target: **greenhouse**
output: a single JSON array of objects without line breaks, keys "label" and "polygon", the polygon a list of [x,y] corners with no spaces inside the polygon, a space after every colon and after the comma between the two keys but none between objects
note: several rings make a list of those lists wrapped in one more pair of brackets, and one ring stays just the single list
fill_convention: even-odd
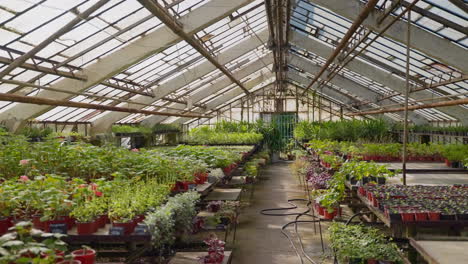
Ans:
[{"label": "greenhouse", "polygon": [[204,264],[443,264],[468,263],[468,2],[459,0],[0,0],[0,264]]}]

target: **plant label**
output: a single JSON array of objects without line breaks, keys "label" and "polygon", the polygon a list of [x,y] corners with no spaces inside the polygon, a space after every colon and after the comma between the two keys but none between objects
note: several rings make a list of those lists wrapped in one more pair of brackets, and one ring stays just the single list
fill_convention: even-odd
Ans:
[{"label": "plant label", "polygon": [[49,227],[51,233],[54,233],[67,234],[68,228],[67,230],[67,225],[64,223],[60,223],[62,224],[50,224]]},{"label": "plant label", "polygon": [[136,235],[147,235],[149,234],[149,230],[147,226],[145,225],[139,225],[135,228],[134,233]]},{"label": "plant label", "polygon": [[109,230],[109,235],[116,235],[123,236],[125,233],[125,231],[124,227],[111,227]]}]

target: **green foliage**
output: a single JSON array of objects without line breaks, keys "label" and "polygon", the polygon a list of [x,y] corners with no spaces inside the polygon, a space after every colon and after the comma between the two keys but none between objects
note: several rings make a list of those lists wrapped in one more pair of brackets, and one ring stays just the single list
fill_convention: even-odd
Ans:
[{"label": "green foliage", "polygon": [[442,152],[444,157],[448,159],[450,161],[464,161],[468,156],[468,145],[464,144],[451,144],[443,146]]},{"label": "green foliage", "polygon": [[[19,222],[12,228],[12,232],[6,234],[0,237],[0,263],[7,263],[28,264],[32,263],[37,264],[49,264],[56,263],[56,251],[65,251],[67,247],[65,243],[60,239],[66,235],[44,233],[38,230],[32,229],[32,222]],[[36,240],[38,237],[42,238],[41,243]]]},{"label": "green foliage", "polygon": [[179,124],[167,124],[160,123],[153,125],[152,130],[152,131],[156,133],[173,132],[180,132],[181,130],[181,125]]},{"label": "green foliage", "polygon": [[23,128],[22,128],[19,133],[29,138],[44,138],[50,135],[53,131],[52,129],[48,127],[46,128],[40,128],[27,126]]},{"label": "green foliage", "polygon": [[365,260],[369,259],[391,261],[398,263],[402,263],[402,259],[399,253],[399,250],[396,244],[388,240],[377,228],[367,227],[360,225],[347,225],[343,223],[333,222],[329,228],[330,234],[331,245],[337,255],[338,259],[344,263],[346,259],[355,258],[359,258]]},{"label": "green foliage", "polygon": [[193,160],[197,160],[202,161],[212,168],[224,168],[231,164],[236,162],[240,160],[241,156],[236,149],[223,148],[203,146],[193,146],[181,145],[174,148],[170,148],[163,151],[165,155],[173,157],[183,157],[190,158]]},{"label": "green foliage", "polygon": [[[231,129],[225,124],[232,124],[230,123],[223,123],[227,126],[223,128],[221,124],[219,128],[211,128],[207,126],[203,126],[192,129],[189,133],[187,141],[192,144],[200,144],[204,145],[217,144],[256,144],[260,142],[263,138],[261,134],[252,132],[229,132],[237,129],[231,128]],[[239,129],[237,130],[242,131],[244,129]]]},{"label": "green foliage", "polygon": [[113,125],[112,128],[112,132],[115,133],[128,134],[132,133],[151,134],[153,132],[151,128],[143,126],[129,125]]},{"label": "green foliage", "polygon": [[303,141],[317,139],[325,140],[348,141],[386,142],[391,141],[390,124],[380,119],[374,120],[346,120],[322,122],[313,122],[313,123],[305,121],[299,122],[296,127],[294,133],[295,139]]},{"label": "green foliage", "polygon": [[[117,177],[122,178],[157,178],[160,184],[172,183],[178,179],[190,179],[197,172],[205,172],[207,165],[197,157],[178,155],[165,155],[162,151],[152,150],[142,150],[138,152],[134,152],[121,148],[109,145],[99,147],[81,142],[71,145],[61,145],[61,141],[52,139],[43,142],[29,143],[23,136],[0,136],[0,177],[7,178],[17,178],[22,175],[33,176],[41,174],[54,174],[72,178],[92,179]],[[230,155],[235,155],[228,151],[216,150],[215,156]],[[26,165],[19,164],[23,160],[27,161]]]},{"label": "green foliage", "polygon": [[245,121],[235,122],[223,120],[221,121],[216,123],[214,127],[215,128],[211,128],[216,132],[231,133],[247,133],[256,132],[257,130],[257,123],[250,123]]},{"label": "green foliage", "polygon": [[170,247],[174,243],[176,236],[175,232],[186,232],[191,230],[192,220],[196,213],[195,206],[200,197],[196,192],[189,192],[188,193],[180,194],[170,199],[166,205],[156,208],[154,211],[147,214],[144,222],[147,224],[152,236],[152,243],[155,248],[161,250],[161,251]]},{"label": "green foliage", "polygon": [[270,153],[277,153],[283,151],[286,147],[288,143],[288,140],[282,136],[278,122],[274,121],[270,123],[266,123],[261,120],[257,122],[257,131],[263,135],[263,139],[264,145]]},{"label": "green foliage", "polygon": [[[433,133],[431,132],[440,133],[448,133],[446,132],[453,133],[468,133],[468,126],[448,126],[444,127],[440,126],[424,125],[410,125],[408,128],[410,132],[425,133]],[[393,130],[398,131],[399,131],[403,130],[403,126],[401,123],[397,123],[393,126]]]}]

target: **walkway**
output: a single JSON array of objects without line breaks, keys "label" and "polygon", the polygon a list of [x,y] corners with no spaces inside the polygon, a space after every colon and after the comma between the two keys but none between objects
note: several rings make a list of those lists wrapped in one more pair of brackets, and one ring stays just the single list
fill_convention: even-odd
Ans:
[{"label": "walkway", "polygon": [[[240,223],[238,227],[232,264],[300,264],[300,261],[289,241],[281,232],[281,227],[288,222],[294,220],[294,216],[285,217],[283,216],[269,216],[261,215],[260,211],[267,208],[286,207],[291,206],[285,202],[289,199],[301,198],[305,198],[304,192],[299,185],[297,180],[291,173],[287,162],[280,162],[266,167],[255,186],[254,192],[250,205],[243,209],[240,218]],[[315,256],[314,260],[318,260],[321,253],[321,246],[319,236],[314,234],[313,229],[313,224],[301,224],[299,231],[305,245],[305,249],[308,255]],[[304,211],[305,203],[303,203],[300,209],[295,212]],[[292,224],[289,231],[294,231]],[[305,258],[303,263],[309,263]],[[300,220],[309,220],[305,217]],[[295,246],[299,247],[298,242]]]}]

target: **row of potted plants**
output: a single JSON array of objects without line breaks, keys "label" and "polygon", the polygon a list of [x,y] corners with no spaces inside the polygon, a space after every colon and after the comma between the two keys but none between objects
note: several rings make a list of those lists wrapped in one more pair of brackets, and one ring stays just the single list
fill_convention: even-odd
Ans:
[{"label": "row of potted plants", "polygon": [[331,246],[340,263],[364,264],[390,263],[403,263],[400,251],[397,245],[385,237],[381,232],[381,231],[375,228],[352,224],[348,225],[338,222],[333,222],[329,229]]},{"label": "row of potted plants", "polygon": [[158,178],[160,182],[174,182],[179,179],[187,178],[193,181],[193,174],[200,172],[205,172],[208,166],[205,162],[194,157],[184,157],[170,156],[154,150],[135,150],[129,151],[123,148],[108,145],[100,147],[80,142],[70,145],[63,145],[60,140],[54,139],[42,142],[30,143],[22,136],[12,136],[10,137],[0,137],[0,157],[0,178],[17,178],[23,175],[29,176],[42,174],[56,174],[71,178],[82,178],[88,180],[105,177],[111,179],[115,176],[130,178],[141,176]]},{"label": "row of potted plants", "polygon": [[414,222],[437,221],[468,221],[468,186],[464,185],[444,186],[432,186],[414,185],[410,186],[398,185],[369,185],[359,187],[358,194],[364,197],[375,207],[381,210],[391,222]]},{"label": "row of potted plants", "polygon": [[[318,197],[315,200],[315,209],[326,219],[332,219],[339,214],[339,204],[344,198],[346,194],[346,182],[349,181],[353,184],[360,182],[363,184],[370,182],[384,184],[387,178],[395,176],[397,172],[391,171],[384,165],[380,165],[370,162],[351,160],[344,162],[342,158],[334,154],[330,151],[316,151],[308,168],[308,172],[306,175],[308,182],[312,183],[312,187],[317,190]],[[321,160],[319,162],[313,160]]]},{"label": "row of potted plants", "polygon": [[[398,143],[358,143],[341,141],[343,142],[325,140],[311,140],[305,145],[320,154],[327,151],[343,156],[349,159],[354,158],[361,159],[367,161],[381,161],[385,162],[392,161],[401,161],[402,144]],[[410,143],[407,148],[409,161],[445,161],[448,166],[463,166],[459,163],[464,161],[468,155],[468,145],[460,144],[428,144]]]},{"label": "row of potted plants", "polygon": [[386,142],[392,140],[392,134],[390,133],[391,125],[382,119],[376,119],[372,120],[342,120],[338,121],[316,122],[302,121],[297,124],[294,130],[294,137],[300,141],[306,141],[314,139],[323,140],[352,141],[356,141],[363,140],[369,142]]},{"label": "row of potted plants", "polygon": [[44,176],[38,176],[31,180],[25,176],[17,180],[8,180],[3,182],[0,188],[1,199],[0,204],[0,230],[3,234],[12,223],[24,220],[31,220],[36,228],[51,232],[54,227],[62,228],[60,232],[65,233],[76,224],[78,234],[88,234],[93,233],[110,221],[116,226],[134,226],[142,220],[144,214],[149,210],[163,203],[169,194],[170,186],[157,183],[156,179],[136,180],[116,179],[112,181],[101,179],[88,184],[83,180],[76,178],[70,181],[60,175],[48,175]]}]

